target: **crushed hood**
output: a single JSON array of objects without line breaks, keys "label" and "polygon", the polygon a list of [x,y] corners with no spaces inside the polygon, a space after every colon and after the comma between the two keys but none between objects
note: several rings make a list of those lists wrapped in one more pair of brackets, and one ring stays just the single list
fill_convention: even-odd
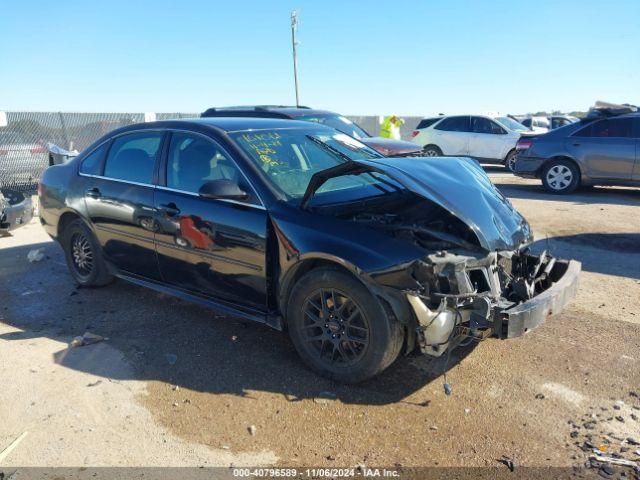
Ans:
[{"label": "crushed hood", "polygon": [[498,191],[480,165],[474,160],[464,157],[401,157],[399,158],[385,158],[357,162],[369,165],[375,170],[381,171],[400,182],[406,187],[415,193],[439,204],[468,225],[476,234],[483,248],[491,251],[517,249],[529,243],[533,240],[529,224],[502,193]]}]

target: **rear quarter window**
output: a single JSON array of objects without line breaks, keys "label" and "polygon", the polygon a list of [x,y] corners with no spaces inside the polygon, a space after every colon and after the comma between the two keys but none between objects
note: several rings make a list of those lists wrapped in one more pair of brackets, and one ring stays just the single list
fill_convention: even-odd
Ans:
[{"label": "rear quarter window", "polygon": [[424,129],[429,127],[441,119],[441,117],[435,117],[437,118],[433,118],[425,119],[421,120],[417,126],[416,129]]},{"label": "rear quarter window", "polygon": [[104,156],[108,143],[108,141],[95,149],[84,158],[81,163],[79,172],[88,175],[101,175],[101,168],[102,160]]}]

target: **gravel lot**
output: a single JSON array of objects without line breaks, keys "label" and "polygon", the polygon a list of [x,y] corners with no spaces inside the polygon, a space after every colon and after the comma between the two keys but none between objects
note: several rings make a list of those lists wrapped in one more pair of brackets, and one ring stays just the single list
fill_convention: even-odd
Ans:
[{"label": "gravel lot", "polygon": [[[498,168],[489,168],[493,180],[529,220],[536,234],[535,249],[550,248],[556,256],[576,258],[584,264],[579,295],[565,312],[524,337],[508,341],[489,340],[454,356],[448,376],[454,393],[445,397],[442,386],[442,364],[419,357],[402,358],[380,377],[359,386],[344,387],[320,378],[305,369],[285,335],[261,326],[222,317],[197,306],[119,281],[103,289],[77,289],[68,275],[60,247],[49,240],[36,221],[0,240],[0,383],[4,388],[0,409],[0,452],[23,432],[29,432],[4,460],[3,465],[59,466],[270,465],[327,466],[496,466],[503,454],[522,466],[582,466],[589,455],[580,448],[587,441],[630,459],[640,459],[626,437],[640,438],[640,189],[595,188],[562,198],[544,193],[538,182],[517,179]],[[67,343],[87,330],[109,338],[106,342],[68,350]],[[29,250],[43,248],[47,258],[34,264],[26,261]]]}]

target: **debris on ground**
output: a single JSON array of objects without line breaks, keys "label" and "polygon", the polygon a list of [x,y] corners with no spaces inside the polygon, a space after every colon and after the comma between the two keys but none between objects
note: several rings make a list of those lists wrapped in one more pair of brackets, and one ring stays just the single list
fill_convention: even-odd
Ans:
[{"label": "debris on ground", "polygon": [[76,336],[70,343],[70,347],[78,347],[90,345],[104,341],[108,340],[108,338],[95,334],[93,334],[87,331],[81,336]]},{"label": "debris on ground", "polygon": [[5,459],[19,444],[25,438],[28,433],[29,432],[25,431],[15,439],[12,443],[7,446],[4,450],[0,451],[0,464],[2,464]]},{"label": "debris on ground", "polygon": [[248,428],[248,432],[253,436],[255,436],[257,430],[255,426],[254,425],[250,425]]},{"label": "debris on ground", "polygon": [[34,249],[29,251],[27,255],[27,260],[31,263],[38,262],[42,261],[45,257],[44,252],[44,248],[40,248],[38,249]]},{"label": "debris on ground", "polygon": [[89,387],[93,387],[101,384],[102,382],[102,380],[97,380],[97,381],[90,383],[85,386]]},{"label": "debris on ground", "polygon": [[170,365],[175,365],[175,364],[177,361],[177,355],[170,353],[164,355],[167,362]]},{"label": "debris on ground", "polygon": [[513,459],[510,458],[504,455],[497,461],[501,463],[508,467],[511,472],[515,471],[516,464]]},{"label": "debris on ground", "polygon": [[535,395],[535,399],[540,399],[538,400],[545,399],[545,395],[541,393],[539,393]]},{"label": "debris on ground", "polygon": [[598,462],[612,464],[614,465],[627,466],[635,468],[640,468],[640,465],[636,462],[620,458],[617,458],[609,456],[605,456],[596,454],[589,458],[592,458],[598,461]]}]

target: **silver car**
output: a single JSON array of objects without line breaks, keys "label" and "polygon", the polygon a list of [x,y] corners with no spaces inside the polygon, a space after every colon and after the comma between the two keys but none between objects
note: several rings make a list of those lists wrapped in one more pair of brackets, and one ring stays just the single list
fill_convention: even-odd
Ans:
[{"label": "silver car", "polygon": [[0,130],[0,186],[11,187],[35,186],[41,173],[49,164],[49,156],[46,149],[36,137],[25,132],[6,130]]},{"label": "silver car", "polygon": [[640,113],[636,112],[627,114],[586,119],[557,129],[537,137],[522,139],[516,144],[518,153],[514,173],[519,176],[530,178],[540,178],[544,187],[552,193],[565,194],[572,192],[582,185],[619,185],[640,186]]}]

